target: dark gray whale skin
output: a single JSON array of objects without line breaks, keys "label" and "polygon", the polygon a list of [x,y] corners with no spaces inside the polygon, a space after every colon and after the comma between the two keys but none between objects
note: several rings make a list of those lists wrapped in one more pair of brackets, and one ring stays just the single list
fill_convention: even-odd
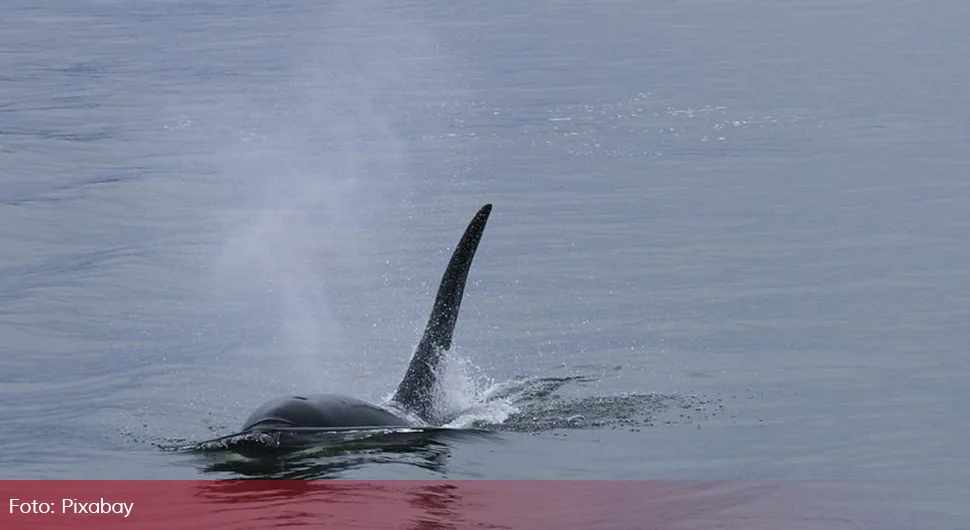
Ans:
[{"label": "dark gray whale skin", "polygon": [[[437,383],[437,369],[445,352],[449,350],[469,270],[492,208],[491,204],[486,204],[474,216],[467,227],[446,268],[424,333],[405,374],[390,402],[391,407],[382,407],[356,398],[333,394],[317,394],[280,397],[264,404],[255,410],[245,422],[241,433],[262,432],[293,429],[330,429],[433,426],[440,422],[434,411],[434,394]],[[391,408],[400,409],[408,414],[392,412]]]},{"label": "dark gray whale skin", "polygon": [[413,422],[398,416],[388,410],[359,399],[335,394],[314,394],[306,396],[281,397],[268,402],[256,409],[245,422],[243,432],[261,429],[300,427],[333,428],[364,427],[400,427],[413,426]]}]

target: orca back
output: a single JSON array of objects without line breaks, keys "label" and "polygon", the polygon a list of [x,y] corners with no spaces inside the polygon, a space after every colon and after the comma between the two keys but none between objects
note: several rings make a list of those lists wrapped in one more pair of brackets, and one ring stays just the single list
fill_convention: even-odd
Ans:
[{"label": "orca back", "polygon": [[323,428],[409,426],[410,422],[382,408],[362,400],[346,396],[333,394],[317,394],[305,396],[286,396],[267,402],[253,412],[246,421],[242,430],[247,431],[257,428],[269,429],[284,427]]}]

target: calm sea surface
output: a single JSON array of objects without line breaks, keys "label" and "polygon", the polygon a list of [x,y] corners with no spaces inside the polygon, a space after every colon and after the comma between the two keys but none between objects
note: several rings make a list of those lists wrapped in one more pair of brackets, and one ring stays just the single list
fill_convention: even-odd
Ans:
[{"label": "calm sea surface", "polygon": [[[970,526],[970,385],[970,68],[970,4],[960,1],[601,1],[133,1],[7,0],[0,21],[0,478],[217,478],[247,475],[355,478],[571,478],[838,481],[890,484],[912,494],[911,509],[925,529]],[[420,336],[446,261],[471,215],[488,201],[495,205],[467,287],[442,399],[460,426],[486,425],[496,433],[413,444],[402,449],[319,455],[283,470],[245,470],[176,447],[235,432],[253,407],[281,393],[339,392],[379,401],[392,393]]]}]

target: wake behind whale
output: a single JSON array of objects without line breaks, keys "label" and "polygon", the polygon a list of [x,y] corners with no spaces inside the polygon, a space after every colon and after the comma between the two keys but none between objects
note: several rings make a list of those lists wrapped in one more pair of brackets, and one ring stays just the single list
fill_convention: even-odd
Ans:
[{"label": "wake behind whale", "polygon": [[218,444],[243,455],[255,456],[273,449],[296,449],[332,440],[345,441],[375,433],[398,432],[431,432],[441,430],[443,419],[434,406],[444,354],[450,349],[468,274],[492,208],[492,204],[486,204],[471,219],[444,272],[425,330],[403,377],[391,399],[383,405],[373,404],[357,398],[334,394],[312,394],[279,397],[263,404],[250,415],[239,432],[200,444],[204,446]]}]

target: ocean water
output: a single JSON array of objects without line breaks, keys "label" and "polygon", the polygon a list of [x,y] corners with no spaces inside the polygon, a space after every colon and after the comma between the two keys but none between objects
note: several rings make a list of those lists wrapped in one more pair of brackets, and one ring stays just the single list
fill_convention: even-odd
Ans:
[{"label": "ocean water", "polygon": [[[0,437],[2,478],[221,478],[225,477],[667,479],[879,482],[914,492],[911,507],[927,527],[956,528],[970,521],[969,387],[970,301],[970,75],[964,65],[970,9],[964,2],[779,1],[429,2],[30,1],[10,0],[0,19]],[[443,268],[468,219],[485,202],[495,206],[470,276],[441,398],[460,426],[485,425],[493,433],[405,443],[402,448],[315,455],[279,468],[243,468],[177,447],[235,432],[252,409],[279,393],[336,391],[380,402],[393,391],[420,336]]]}]

